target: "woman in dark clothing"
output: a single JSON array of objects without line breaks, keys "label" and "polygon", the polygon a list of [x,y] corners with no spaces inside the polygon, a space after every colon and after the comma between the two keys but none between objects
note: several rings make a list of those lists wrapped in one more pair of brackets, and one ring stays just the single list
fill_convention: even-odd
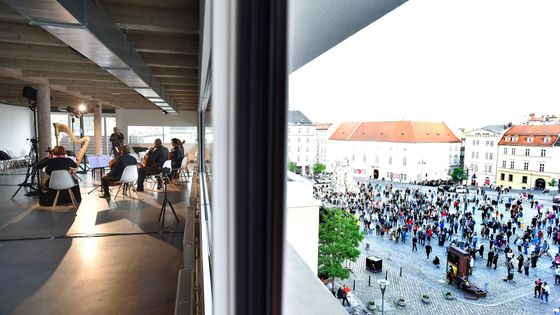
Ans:
[{"label": "woman in dark clothing", "polygon": [[169,154],[169,158],[172,162],[171,161],[173,171],[172,171],[171,175],[171,179],[174,179],[178,177],[178,171],[177,171],[181,166],[184,157],[184,153],[183,142],[176,138],[171,139],[171,141],[173,147]]}]

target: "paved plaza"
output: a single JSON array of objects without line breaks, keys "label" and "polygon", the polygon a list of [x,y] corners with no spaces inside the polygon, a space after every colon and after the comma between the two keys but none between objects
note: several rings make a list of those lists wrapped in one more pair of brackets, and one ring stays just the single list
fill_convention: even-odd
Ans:
[{"label": "paved plaza", "polygon": [[[551,258],[540,258],[536,269],[531,268],[529,278],[515,271],[513,281],[507,282],[502,280],[507,274],[504,255],[501,251],[497,270],[486,267],[486,260],[489,247],[488,241],[480,239],[486,248],[484,258],[476,257],[473,274],[469,278],[470,282],[483,289],[487,288],[487,297],[476,300],[467,299],[455,285],[450,285],[446,279],[446,247],[437,245],[437,239],[432,239],[433,250],[428,261],[423,246],[418,243],[418,251],[412,251],[411,237],[407,238],[406,243],[390,241],[387,236],[379,236],[375,235],[367,235],[361,245],[362,254],[357,261],[347,264],[353,272],[351,278],[341,281],[351,288],[355,285],[356,290],[352,291],[357,303],[367,304],[368,301],[381,302],[381,293],[376,281],[387,277],[390,283],[385,295],[385,303],[393,305],[396,299],[403,297],[408,305],[404,308],[394,308],[390,313],[403,314],[553,314],[553,308],[560,306],[560,285],[554,285],[554,271],[550,268]],[[548,305],[533,296],[533,283],[537,276],[549,283],[551,289]],[[374,255],[383,259],[383,273],[374,273],[366,270],[365,263],[367,255]],[[551,207],[552,195],[535,194],[535,200],[543,203],[545,209]],[[535,213],[537,209],[531,209],[529,203],[524,202],[524,219],[527,224]],[[412,185],[394,184],[397,189],[407,186],[414,189],[419,188],[424,192],[438,188]],[[480,233],[481,211],[476,211],[476,231]],[[438,268],[431,263],[434,256],[439,256],[442,266]],[[420,301],[423,294],[428,294],[432,301],[429,305]],[[448,291],[452,292],[457,299],[448,301],[443,294]],[[496,197],[496,192],[486,192],[491,199]],[[553,244],[551,252],[557,253],[559,248]],[[519,192],[512,192],[504,196],[517,196]],[[504,212],[505,204],[499,204],[499,210]],[[510,247],[518,254],[517,247],[510,243]],[[505,212],[504,219],[509,218],[509,212]],[[367,284],[371,276],[371,287]],[[369,249],[365,249],[368,242],[370,244]],[[399,275],[402,266],[402,276]],[[471,189],[470,197],[474,193]]]}]

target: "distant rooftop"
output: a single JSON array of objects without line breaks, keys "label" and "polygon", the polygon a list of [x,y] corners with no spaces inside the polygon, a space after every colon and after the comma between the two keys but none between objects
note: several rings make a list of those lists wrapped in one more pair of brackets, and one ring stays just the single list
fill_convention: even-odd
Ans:
[{"label": "distant rooftop", "polygon": [[315,126],[316,124],[316,129],[319,130],[327,130],[334,124],[330,123],[316,123]]},{"label": "distant rooftop", "polygon": [[504,125],[488,125],[486,126],[481,128],[481,129],[496,133],[501,133],[510,128],[512,126]]},{"label": "distant rooftop", "polygon": [[364,122],[342,123],[333,134],[329,140],[364,141],[395,142],[418,143],[461,143],[459,139],[448,127],[445,123],[441,122],[398,121],[380,121],[376,122]]},{"label": "distant rooftop", "polygon": [[299,111],[289,111],[288,114],[288,124],[305,125],[313,125],[313,124],[304,114]]}]

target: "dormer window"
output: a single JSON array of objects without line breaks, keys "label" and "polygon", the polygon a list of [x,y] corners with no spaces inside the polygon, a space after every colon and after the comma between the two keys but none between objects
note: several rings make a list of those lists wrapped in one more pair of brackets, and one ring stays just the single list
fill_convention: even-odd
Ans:
[{"label": "dormer window", "polygon": [[544,139],[544,143],[550,143],[551,139],[551,137],[545,137]]},{"label": "dormer window", "polygon": [[506,137],[505,140],[505,142],[510,142],[511,138],[510,137]]},{"label": "dormer window", "polygon": [[533,142],[533,137],[528,137],[527,140],[528,144],[529,143]]},{"label": "dormer window", "polygon": [[518,137],[517,136],[513,136],[515,137],[512,137],[512,142],[517,142],[518,141]]}]

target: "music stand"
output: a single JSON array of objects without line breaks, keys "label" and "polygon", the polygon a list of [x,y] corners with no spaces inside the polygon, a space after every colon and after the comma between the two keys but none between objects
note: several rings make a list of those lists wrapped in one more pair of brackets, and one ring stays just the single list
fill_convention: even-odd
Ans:
[{"label": "music stand", "polygon": [[161,222],[161,226],[162,230],[164,229],[165,225],[165,215],[167,203],[170,207],[172,212],[175,217],[177,224],[179,221],[179,219],[174,209],[172,204],[169,200],[168,198],[167,189],[169,181],[169,177],[171,172],[171,169],[167,168],[163,168],[162,173],[162,178],[164,191],[164,198],[160,212],[157,222]]}]

